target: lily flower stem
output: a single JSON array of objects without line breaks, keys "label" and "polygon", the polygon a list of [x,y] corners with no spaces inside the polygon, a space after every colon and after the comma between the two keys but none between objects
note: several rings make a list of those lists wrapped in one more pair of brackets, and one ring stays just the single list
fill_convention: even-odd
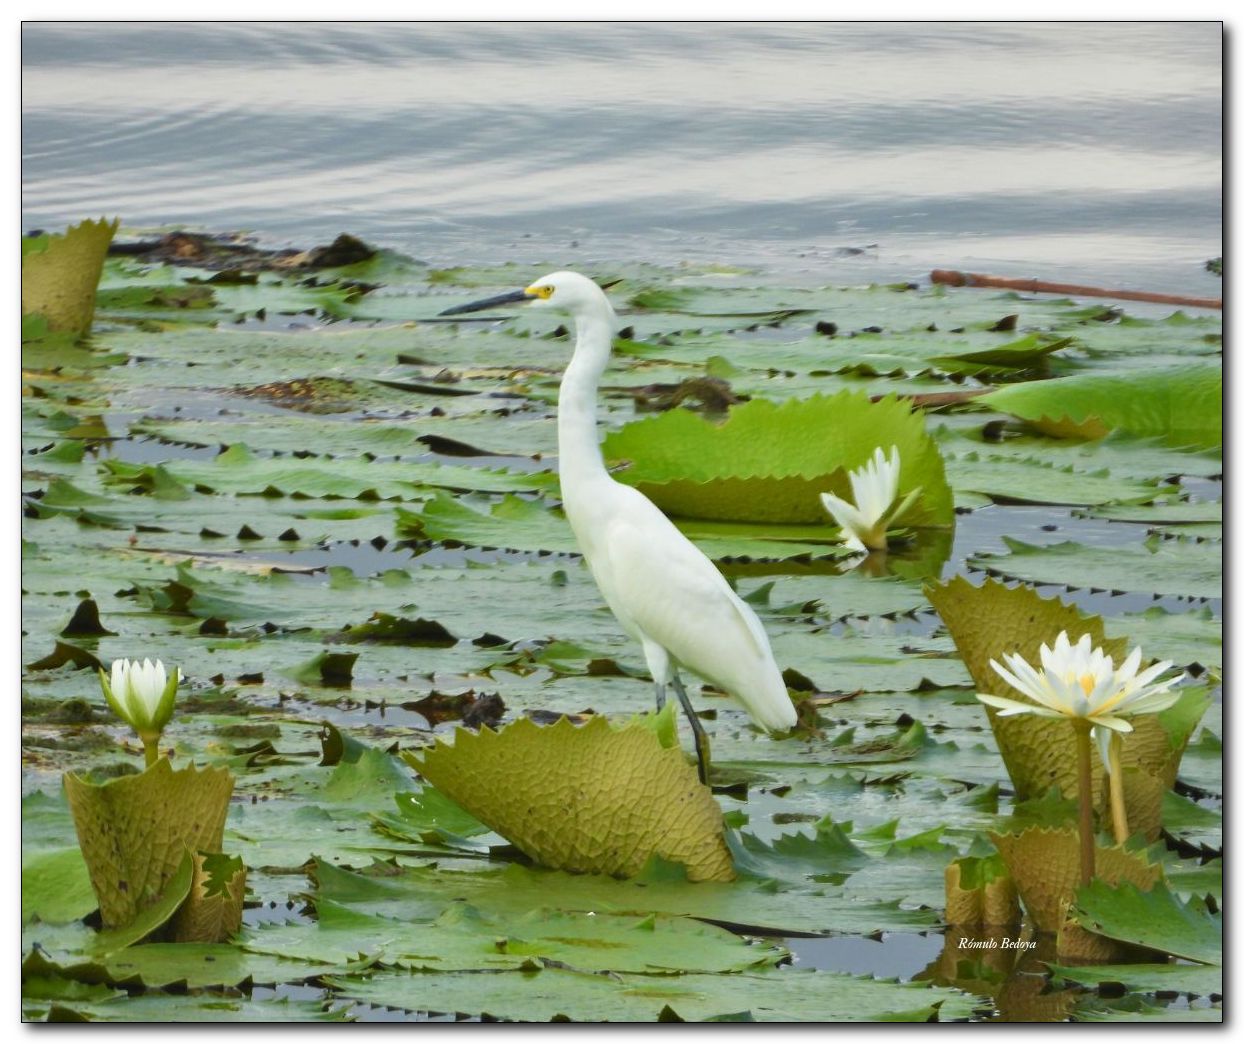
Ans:
[{"label": "lily flower stem", "polygon": [[152,736],[143,736],[142,739],[144,749],[145,761],[145,766],[149,768],[155,764],[159,758],[159,734]]},{"label": "lily flower stem", "polygon": [[1085,719],[1077,719],[1072,721],[1076,736],[1078,775],[1079,828],[1080,842],[1080,883],[1086,887],[1095,875],[1095,843],[1093,825],[1092,764],[1091,759],[1091,723]]},{"label": "lily flower stem", "polygon": [[1108,775],[1112,818],[1116,842],[1121,846],[1125,843],[1130,834],[1124,797],[1122,773],[1122,743],[1116,732],[1111,737],[1109,749],[1110,771]]}]

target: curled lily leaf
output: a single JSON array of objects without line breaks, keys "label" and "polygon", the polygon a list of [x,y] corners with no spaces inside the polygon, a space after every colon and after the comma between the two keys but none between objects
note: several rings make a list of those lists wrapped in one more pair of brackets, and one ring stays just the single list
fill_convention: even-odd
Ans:
[{"label": "curled lily leaf", "polygon": [[913,506],[921,491],[919,487],[910,491],[900,504],[892,510],[898,491],[900,460],[898,447],[892,446],[888,460],[880,446],[876,448],[872,458],[863,466],[850,472],[849,476],[854,504],[830,493],[821,493],[822,504],[841,528],[846,546],[860,552],[887,549],[887,531]]}]

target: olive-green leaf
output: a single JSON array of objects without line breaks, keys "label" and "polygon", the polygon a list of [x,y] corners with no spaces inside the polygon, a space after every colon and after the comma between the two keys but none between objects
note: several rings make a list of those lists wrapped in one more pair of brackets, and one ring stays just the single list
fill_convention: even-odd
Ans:
[{"label": "olive-green leaf", "polygon": [[685,865],[691,880],[730,880],[734,875],[724,838],[722,814],[710,791],[700,783],[681,749],[664,747],[655,731],[635,721],[617,729],[602,717],[595,717],[578,727],[565,718],[543,728],[524,718],[496,732],[486,727],[475,733],[458,728],[452,745],[439,741],[432,747],[402,755],[419,773],[459,805],[543,865],[554,868],[634,877],[654,854]]}]

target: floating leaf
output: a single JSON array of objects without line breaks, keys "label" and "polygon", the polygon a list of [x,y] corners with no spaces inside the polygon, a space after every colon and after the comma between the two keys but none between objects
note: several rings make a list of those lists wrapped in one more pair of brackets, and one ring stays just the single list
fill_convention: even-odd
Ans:
[{"label": "floating leaf", "polygon": [[330,900],[318,900],[316,923],[271,926],[248,931],[240,941],[244,949],[295,959],[343,964],[362,958],[377,966],[436,972],[534,969],[545,961],[582,971],[651,974],[698,972],[736,972],[771,965],[789,955],[783,948],[771,944],[751,945],[726,930],[687,918],[652,915],[585,914],[536,909],[512,916],[480,911],[466,904],[453,904],[434,920],[397,919],[358,911]]},{"label": "floating leaf", "polygon": [[457,728],[453,746],[442,742],[416,753],[402,753],[410,765],[455,802],[544,866],[575,871],[635,876],[653,854],[685,865],[691,880],[729,880],[733,875],[719,808],[678,747],[664,747],[652,730],[636,722],[617,729],[599,716],[578,727],[565,718],[543,728],[524,718],[496,732],[486,727],[476,734]]},{"label": "floating leaf", "polygon": [[653,976],[598,976],[552,967],[538,971],[491,973],[483,980],[479,974],[463,973],[430,976],[398,972],[381,972],[366,977],[332,978],[329,983],[344,996],[374,1004],[421,1012],[476,1014],[516,1021],[656,1022],[667,1009],[677,1020],[700,1021],[746,1013],[755,1021],[807,1021],[920,1022],[966,1018],[977,1002],[957,991],[818,971],[779,970],[769,974]]},{"label": "floating leaf", "polygon": [[1085,928],[1124,942],[1204,964],[1222,964],[1222,916],[1210,912],[1202,900],[1182,901],[1162,883],[1142,890],[1126,879],[1114,880],[1100,873],[1098,879],[1077,891],[1073,915]]},{"label": "floating leaf", "polygon": [[[509,495],[494,503],[486,515],[447,495],[438,495],[429,500],[418,513],[396,508],[398,530],[401,535],[483,548],[580,554],[580,549],[568,522],[560,510],[551,510],[534,501]],[[801,557],[842,557],[832,526],[801,526],[761,525],[683,520],[679,526],[713,560],[731,559],[778,560]]]},{"label": "floating leaf", "polygon": [[844,392],[778,404],[761,398],[733,407],[725,421],[717,425],[686,410],[673,410],[658,417],[630,423],[604,439],[603,452],[612,464],[629,463],[616,477],[640,489],[668,514],[680,517],[778,523],[829,523],[818,496],[825,492],[851,497],[847,472],[865,463],[877,448],[898,447],[901,462],[898,501],[918,487],[922,493],[902,521],[909,526],[939,526],[953,523],[953,504],[937,445],[925,431],[922,414],[892,396],[875,403],[863,394]]},{"label": "floating leaf", "polygon": [[799,833],[783,835],[770,844],[748,833],[732,833],[727,836],[738,872],[765,880],[793,881],[802,884],[809,880],[830,880],[838,882],[870,861],[868,856],[852,842],[838,824],[818,825],[815,836]]},{"label": "floating leaf", "polygon": [[398,816],[378,816],[377,821],[388,831],[425,843],[431,843],[447,839],[481,834],[489,830],[484,824],[433,787],[424,787],[419,792],[405,792],[394,795]]},{"label": "floating leaf", "polygon": [[1060,437],[1097,439],[1115,430],[1142,437],[1158,436],[1174,446],[1213,448],[1222,446],[1222,373],[1217,367],[1187,366],[1123,375],[1084,374],[1047,381],[1029,382],[996,389],[978,401],[1031,422],[1045,433]]},{"label": "floating leaf", "polygon": [[1035,457],[1017,460],[1009,457],[996,457],[984,451],[946,456],[947,478],[957,494],[978,493],[1000,503],[1090,505],[1122,502],[1148,502],[1158,496],[1163,489],[1155,483],[1114,476],[1104,469],[1090,472]]},{"label": "floating leaf", "polygon": [[971,567],[1034,583],[1056,584],[1107,591],[1126,591],[1207,599],[1222,597],[1222,545],[1182,541],[1154,541],[1142,546],[1132,545],[1105,547],[1093,546],[1067,541],[1047,546],[1037,546],[1003,536],[1009,554],[979,553],[968,558]]},{"label": "floating leaf", "polygon": [[1142,997],[1133,995],[1114,1000],[1106,1000],[1088,996],[1067,1013],[1080,1023],[1175,1023],[1179,1024],[1198,1023],[1221,1023],[1224,1019],[1221,1007],[1195,1007],[1178,1003],[1167,1004],[1163,1002],[1152,1003]]},{"label": "floating leaf", "polygon": [[321,650],[313,658],[288,668],[283,672],[286,676],[303,684],[315,685],[348,686],[352,680],[354,665],[358,659],[359,653],[344,653]]},{"label": "floating leaf", "polygon": [[1038,334],[1032,334],[1021,339],[991,348],[951,355],[931,356],[930,360],[948,372],[985,378],[1015,377],[1031,370],[1048,371],[1048,357],[1072,344],[1072,338],[1050,339]]},{"label": "floating leaf", "polygon": [[66,923],[78,920],[93,911],[98,905],[81,851],[78,846],[41,853],[30,857],[23,857],[21,893],[23,922],[33,918],[49,923]]},{"label": "floating leaf", "polygon": [[1221,996],[1223,991],[1223,973],[1221,967],[1215,965],[1163,964],[1128,964],[1075,967],[1051,964],[1050,969],[1055,978],[1089,986],[1118,985],[1130,990],[1148,993],[1186,993],[1198,996],[1213,995]]},{"label": "floating leaf", "polygon": [[754,877],[747,873],[733,881],[689,881],[685,868],[654,857],[637,878],[623,879],[596,874],[570,873],[514,863],[495,869],[455,870],[421,867],[375,877],[335,870],[321,862],[316,871],[322,895],[371,911],[397,917],[436,916],[450,896],[483,910],[496,910],[512,917],[547,904],[549,895],[556,895],[558,908],[567,912],[654,913],[685,916],[732,926],[736,931],[768,936],[814,933],[924,932],[936,929],[941,913],[931,909],[901,908],[898,902],[846,896],[838,885],[816,882],[800,874],[786,874],[783,888],[770,876]]}]

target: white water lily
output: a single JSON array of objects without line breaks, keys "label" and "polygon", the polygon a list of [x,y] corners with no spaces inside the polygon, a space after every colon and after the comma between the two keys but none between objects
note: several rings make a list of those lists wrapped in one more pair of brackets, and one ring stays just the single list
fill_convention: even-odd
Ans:
[{"label": "white water lily", "polygon": [[1138,672],[1142,657],[1141,648],[1135,648],[1118,669],[1114,667],[1113,658],[1094,645],[1091,635],[1085,633],[1074,646],[1065,630],[1057,636],[1052,650],[1044,644],[1040,647],[1041,669],[1036,669],[1018,654],[1004,654],[1005,667],[992,659],[989,665],[1012,687],[1036,702],[1031,704],[991,694],[978,694],[979,700],[998,709],[1003,716],[1025,714],[1086,720],[1094,727],[1103,750],[1108,749],[1108,729],[1124,734],[1133,730],[1128,718],[1137,714],[1156,713],[1173,705],[1181,695],[1170,688],[1183,679],[1183,674],[1161,681],[1156,680],[1173,665],[1165,660]]},{"label": "white water lily", "polygon": [[1142,652],[1137,646],[1116,670],[1112,657],[1093,644],[1092,635],[1084,634],[1073,646],[1066,631],[1059,633],[1052,649],[1043,643],[1040,648],[1041,670],[1037,669],[1017,654],[1004,654],[1006,667],[991,659],[991,668],[1012,687],[1035,702],[1027,703],[991,694],[977,693],[978,699],[997,709],[1001,716],[1025,714],[1064,719],[1072,725],[1076,742],[1081,884],[1088,885],[1095,869],[1091,757],[1092,737],[1095,733],[1110,783],[1110,803],[1116,841],[1122,846],[1129,834],[1121,775],[1122,736],[1134,730],[1128,718],[1138,714],[1156,713],[1176,703],[1181,693],[1170,690],[1184,675],[1158,680],[1173,664],[1163,661],[1140,671]]},{"label": "white water lily", "polygon": [[160,660],[153,663],[148,659],[140,662],[123,659],[112,662],[110,678],[101,668],[99,673],[102,690],[109,705],[115,713],[129,724],[148,747],[157,742],[161,732],[171,718],[181,672],[175,667],[169,676]]},{"label": "white water lily", "polygon": [[822,504],[842,529],[846,546],[858,551],[883,550],[887,548],[887,531],[914,503],[920,492],[920,488],[913,489],[896,509],[890,511],[898,492],[900,458],[898,448],[892,445],[888,460],[880,446],[876,448],[872,457],[865,465],[850,472],[849,477],[854,504],[830,493],[821,493]]}]

